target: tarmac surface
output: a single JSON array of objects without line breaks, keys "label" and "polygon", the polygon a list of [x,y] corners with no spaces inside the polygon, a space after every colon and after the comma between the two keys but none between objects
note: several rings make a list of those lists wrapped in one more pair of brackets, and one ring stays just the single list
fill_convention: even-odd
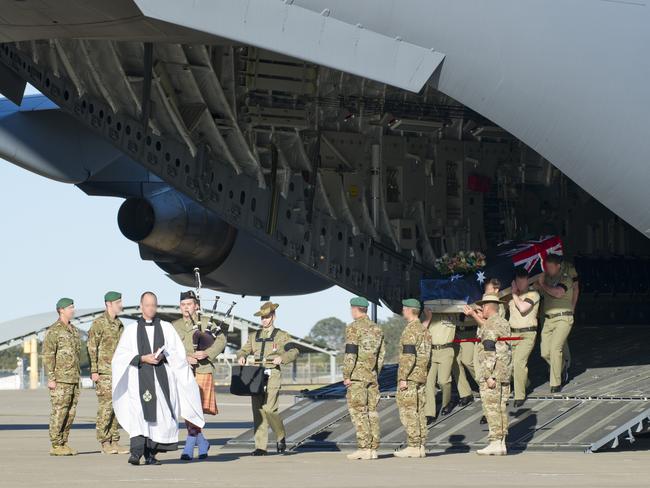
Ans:
[{"label": "tarmac surface", "polygon": [[[501,458],[485,458],[472,453],[430,453],[426,459],[398,459],[391,456],[388,450],[380,452],[380,460],[349,462],[341,451],[299,451],[282,456],[272,455],[262,458],[249,457],[248,452],[223,447],[226,441],[251,427],[250,407],[247,399],[218,393],[219,415],[209,417],[205,433],[212,445],[208,459],[187,463],[179,460],[180,451],[159,456],[163,466],[130,466],[125,455],[102,455],[95,439],[94,421],[96,400],[93,390],[82,390],[76,421],[70,437],[70,445],[81,453],[75,457],[52,457],[48,455],[49,446],[48,433],[49,401],[47,392],[43,389],[32,391],[0,391],[0,486],[9,488],[20,487],[89,487],[96,483],[98,487],[210,487],[214,486],[268,488],[275,486],[284,488],[373,487],[468,486],[531,487],[554,486],[589,487],[650,486],[650,453],[645,446],[637,445],[636,450],[590,454],[545,452],[526,452]],[[282,396],[282,407],[293,403],[293,396]],[[128,445],[128,440],[124,434],[121,444]]]}]

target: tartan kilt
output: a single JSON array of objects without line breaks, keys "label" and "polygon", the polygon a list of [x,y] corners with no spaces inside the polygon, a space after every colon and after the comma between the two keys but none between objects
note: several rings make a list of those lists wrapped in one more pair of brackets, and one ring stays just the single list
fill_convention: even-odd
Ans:
[{"label": "tartan kilt", "polygon": [[218,410],[216,402],[216,393],[215,393],[213,377],[212,373],[196,373],[195,377],[200,391],[203,413],[214,415],[218,414]]}]

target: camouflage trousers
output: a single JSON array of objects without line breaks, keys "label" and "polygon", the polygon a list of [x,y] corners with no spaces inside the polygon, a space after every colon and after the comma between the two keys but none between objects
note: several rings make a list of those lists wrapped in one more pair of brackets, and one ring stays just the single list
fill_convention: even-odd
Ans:
[{"label": "camouflage trousers", "polygon": [[426,403],[425,396],[425,385],[409,381],[408,380],[406,389],[397,391],[396,397],[400,418],[407,435],[407,445],[410,447],[419,447],[425,444],[428,432],[424,408]]},{"label": "camouflage trousers", "polygon": [[77,383],[73,384],[57,382],[55,390],[50,390],[51,412],[49,426],[49,434],[51,443],[53,447],[65,445],[68,441],[69,435],[76,413],[76,408],[79,397],[79,387]]},{"label": "camouflage trousers", "polygon": [[100,443],[107,442],[118,442],[120,437],[119,430],[119,425],[112,406],[112,381],[110,375],[100,375],[98,380],[95,386],[98,404],[96,423],[96,433],[97,439]]},{"label": "camouflage trousers", "polygon": [[480,389],[480,395],[483,408],[483,412],[487,420],[489,431],[488,439],[491,441],[505,439],[508,432],[508,425],[507,402],[510,395],[510,384],[505,384],[497,383],[496,387],[492,389],[488,388],[486,381],[481,381],[479,385]]},{"label": "camouflage trousers", "polygon": [[378,449],[380,440],[380,432],[379,417],[377,411],[377,407],[379,400],[379,388],[376,382],[368,383],[360,381],[353,381],[347,390],[347,397],[348,407],[351,419],[356,431],[357,445],[359,449]]}]

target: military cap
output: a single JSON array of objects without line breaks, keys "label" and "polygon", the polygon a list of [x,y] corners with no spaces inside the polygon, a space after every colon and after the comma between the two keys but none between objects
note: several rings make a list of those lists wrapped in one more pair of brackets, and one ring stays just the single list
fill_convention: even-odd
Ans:
[{"label": "military cap", "polygon": [[59,309],[66,308],[69,306],[74,304],[74,303],[73,299],[69,298],[62,298],[57,301],[56,305],[56,309]]},{"label": "military cap", "polygon": [[369,302],[366,297],[357,296],[359,297],[355,297],[350,300],[350,306],[367,308],[369,306]]},{"label": "military cap", "polygon": [[410,299],[406,299],[402,300],[402,304],[404,308],[405,307],[417,309],[421,309],[421,305],[419,300],[414,298],[408,298]]},{"label": "military cap", "polygon": [[507,303],[503,301],[497,296],[492,294],[484,294],[481,300],[477,301],[476,304],[481,305],[488,303],[491,303],[503,304]]},{"label": "military cap", "polygon": [[279,306],[279,304],[275,304],[271,302],[265,302],[261,307],[259,311],[254,314],[254,316],[263,317],[269,315],[276,310]]},{"label": "military cap", "polygon": [[104,296],[104,301],[107,302],[113,302],[118,300],[122,298],[122,297],[121,293],[114,291],[108,291]]},{"label": "military cap", "polygon": [[197,300],[198,302],[198,299],[195,292],[191,290],[188,291],[180,293],[180,301],[191,299]]}]

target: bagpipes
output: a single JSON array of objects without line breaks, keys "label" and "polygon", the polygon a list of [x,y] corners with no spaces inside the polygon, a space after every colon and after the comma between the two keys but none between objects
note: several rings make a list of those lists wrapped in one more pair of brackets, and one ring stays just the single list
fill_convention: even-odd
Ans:
[{"label": "bagpipes", "polygon": [[[234,318],[232,312],[236,303],[233,301],[226,312],[224,318],[231,317],[231,324],[228,323],[223,320],[216,319],[215,316],[220,298],[217,294],[215,298],[211,311],[212,320],[208,321],[208,326],[203,332],[199,325],[190,317],[192,321],[194,330],[192,337],[193,346],[195,351],[204,351],[212,346],[220,334],[226,336],[230,327]],[[199,323],[201,320],[200,296],[202,285],[199,268],[194,268],[196,284],[196,298],[199,304]]]}]

